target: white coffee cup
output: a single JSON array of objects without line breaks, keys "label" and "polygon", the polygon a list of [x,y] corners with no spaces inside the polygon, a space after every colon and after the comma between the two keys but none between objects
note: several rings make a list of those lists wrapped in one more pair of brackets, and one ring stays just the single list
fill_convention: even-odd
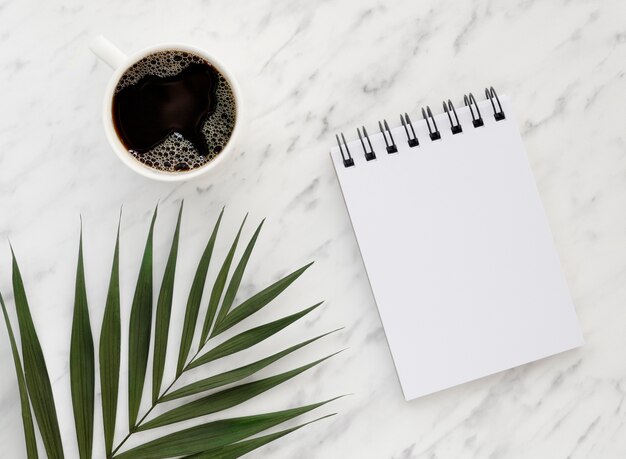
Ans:
[{"label": "white coffee cup", "polygon": [[[241,125],[241,98],[237,83],[225,66],[216,58],[200,48],[185,44],[161,44],[152,46],[130,56],[126,55],[108,40],[100,35],[90,44],[90,48],[96,55],[113,69],[114,73],[109,82],[104,95],[102,118],[106,135],[113,150],[120,160],[132,170],[148,178],[165,181],[181,181],[193,178],[212,170],[233,152],[234,146],[234,141]],[[112,105],[115,89],[122,75],[134,64],[152,53],[169,50],[185,51],[203,58],[217,69],[222,76],[226,79],[232,90],[236,107],[236,115],[234,127],[227,143],[219,154],[209,162],[197,168],[186,171],[168,172],[154,169],[144,164],[132,156],[119,138],[114,126]]]}]

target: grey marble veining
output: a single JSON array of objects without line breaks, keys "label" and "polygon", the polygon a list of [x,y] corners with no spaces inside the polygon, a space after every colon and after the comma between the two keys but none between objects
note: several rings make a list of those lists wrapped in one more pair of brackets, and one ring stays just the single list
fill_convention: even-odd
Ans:
[{"label": "grey marble veining", "polygon": [[[185,214],[171,340],[178,341],[185,297],[199,253],[223,204],[227,210],[217,252],[223,256],[244,213],[250,211],[246,239],[263,216],[268,218],[240,291],[242,299],[292,269],[316,259],[310,270],[253,325],[326,299],[319,311],[245,355],[248,360],[304,338],[345,325],[344,329],[263,372],[268,375],[346,347],[342,354],[259,398],[228,411],[228,416],[289,407],[346,393],[354,394],[317,411],[320,415],[337,411],[339,415],[297,432],[249,456],[280,458],[620,458],[626,454],[626,242],[626,135],[624,130],[626,82],[626,4],[621,1],[406,1],[318,2],[261,0],[256,2],[111,0],[107,2],[7,0],[0,2],[0,237],[11,240],[20,261],[36,323],[48,362],[68,457],[77,457],[70,401],[67,358],[80,213],[84,220],[87,284],[95,337],[99,330],[119,208],[124,205],[122,249],[122,314],[126,319],[151,209],[160,199],[160,214],[156,235],[155,276],[161,276],[179,201],[185,198]],[[438,108],[445,97],[461,104],[464,92],[481,93],[488,84],[511,97],[586,340],[582,348],[407,403],[403,400],[364,270],[327,151],[339,131],[352,138],[361,122],[373,130],[380,118],[396,124],[399,112],[417,115],[422,104]],[[135,175],[117,160],[108,147],[101,124],[101,98],[111,71],[86,48],[91,38],[102,33],[129,53],[158,42],[190,42],[220,56],[237,76],[243,91],[246,125],[236,153],[211,175],[183,184],[156,183]],[[24,457],[17,390],[6,332],[0,332],[0,413],[1,457]],[[9,245],[0,243],[0,288],[11,305]],[[118,439],[124,435],[127,375],[123,374]],[[96,409],[95,451],[102,451],[101,413]],[[170,379],[175,356],[169,355],[165,381]],[[229,362],[218,362],[210,372],[228,367]]]}]

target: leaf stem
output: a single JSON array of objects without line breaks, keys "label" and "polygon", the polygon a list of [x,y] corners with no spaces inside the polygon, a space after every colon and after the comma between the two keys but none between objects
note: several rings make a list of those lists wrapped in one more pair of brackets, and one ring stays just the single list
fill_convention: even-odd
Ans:
[{"label": "leaf stem", "polygon": [[113,457],[121,447],[129,438],[134,432],[134,429],[131,429],[127,435],[125,437],[113,450],[109,456],[108,455],[109,459]]},{"label": "leaf stem", "polygon": [[182,370],[180,375],[175,378],[165,390],[151,406],[148,410],[138,422],[134,425],[132,429],[129,429],[129,432],[117,446],[113,450],[108,458],[109,459],[113,458],[117,452],[125,443],[137,430],[143,422],[156,406],[162,402],[162,400],[168,393],[181,376],[188,370],[190,366],[194,361],[206,344],[205,342],[204,345],[200,346],[194,355],[187,364]]}]

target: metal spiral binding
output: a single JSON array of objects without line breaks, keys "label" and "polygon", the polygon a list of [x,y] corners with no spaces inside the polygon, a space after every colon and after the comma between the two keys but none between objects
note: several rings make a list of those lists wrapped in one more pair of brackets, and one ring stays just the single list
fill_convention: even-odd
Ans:
[{"label": "metal spiral binding", "polygon": [[[382,134],[386,145],[386,149],[388,154],[397,153],[397,147],[395,143],[390,129],[388,124],[386,120],[383,120],[384,126],[383,130],[383,125],[380,121],[378,122],[380,131]],[[386,129],[387,134],[384,133]],[[388,142],[387,135],[389,138]]]},{"label": "metal spiral binding", "polygon": [[[452,134],[455,135],[464,132],[453,103],[449,99],[443,102],[443,108],[448,118]],[[365,126],[356,129],[363,151],[366,161],[376,160],[377,156]],[[475,129],[485,125],[477,102],[473,94],[464,95],[464,103],[469,109],[472,119],[472,124]],[[506,119],[499,97],[493,87],[485,88],[485,95],[492,105],[494,120],[499,121]],[[426,106],[421,111],[429,132],[430,141],[441,140],[441,135],[430,107]],[[407,144],[411,147],[416,147],[420,145],[415,130],[407,112],[403,115],[400,115],[401,123],[405,130]],[[388,154],[397,153],[398,149],[387,121],[378,122],[379,129],[383,137]],[[341,133],[341,141],[336,134],[337,142],[345,168],[355,166],[354,160],[350,152],[343,133]]]},{"label": "metal spiral binding", "polygon": [[[462,128],[459,121],[455,108],[450,99],[447,100],[447,106],[445,100],[443,103],[443,107],[448,117],[451,126],[451,130],[452,134],[457,134],[462,132]],[[450,109],[454,115],[456,124],[453,121],[450,113]]]},{"label": "metal spiral binding", "polygon": [[[474,97],[472,93],[469,93],[469,96],[464,94],[464,101],[465,105],[469,107],[472,118],[472,123],[475,128],[480,127],[484,125],[478,106]],[[474,113],[474,108],[476,109],[477,117]]]},{"label": "metal spiral binding", "polygon": [[[425,111],[424,108],[421,109],[424,120],[426,121],[429,132],[430,139],[433,141],[441,139],[441,135],[438,129],[434,118],[431,110],[429,106],[427,106]],[[431,129],[431,124],[428,118],[432,121],[433,127]]]},{"label": "metal spiral binding", "polygon": [[376,156],[372,146],[371,141],[368,134],[367,133],[365,126],[362,126],[363,133],[368,143],[369,147],[369,152],[367,149],[362,136],[361,134],[361,130],[357,127],[357,132],[362,145],[365,157],[367,161],[373,160],[376,159]]},{"label": "metal spiral binding", "polygon": [[[410,147],[414,147],[419,145],[419,141],[416,135],[411,121],[408,114],[406,112],[404,115],[400,115],[401,123],[405,130],[407,137],[407,142]],[[410,126],[411,133],[409,133],[409,128]]]},{"label": "metal spiral binding", "polygon": [[[489,88],[485,90],[486,97],[490,100],[494,113],[494,117],[496,121],[499,121],[505,119],[505,116],[500,102],[496,92],[493,87]],[[498,106],[498,110],[497,111],[494,102],[494,97],[497,102]]]},{"label": "metal spiral binding", "polygon": [[343,163],[345,167],[349,167],[354,166],[354,161],[352,157],[348,148],[348,146],[343,133],[341,133],[341,135],[343,142],[345,148],[346,154],[344,154],[344,151],[338,136],[336,135],[337,142],[338,144],[343,161]]}]

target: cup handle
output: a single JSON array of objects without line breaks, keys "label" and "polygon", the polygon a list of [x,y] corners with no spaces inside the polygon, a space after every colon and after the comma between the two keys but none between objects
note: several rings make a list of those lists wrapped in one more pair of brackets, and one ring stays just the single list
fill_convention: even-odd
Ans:
[{"label": "cup handle", "polygon": [[100,35],[90,43],[89,47],[96,56],[107,64],[114,70],[121,66],[127,59],[127,57],[123,52],[107,39],[104,36]]}]

